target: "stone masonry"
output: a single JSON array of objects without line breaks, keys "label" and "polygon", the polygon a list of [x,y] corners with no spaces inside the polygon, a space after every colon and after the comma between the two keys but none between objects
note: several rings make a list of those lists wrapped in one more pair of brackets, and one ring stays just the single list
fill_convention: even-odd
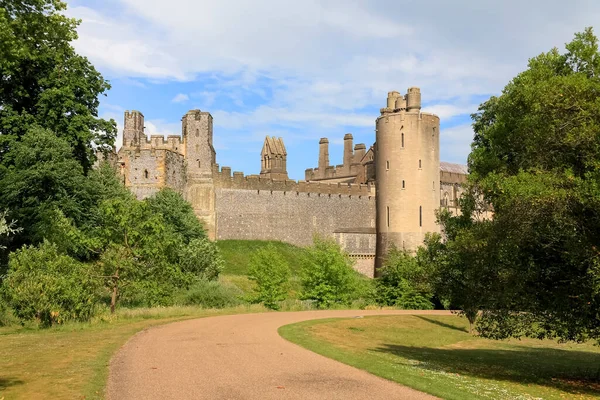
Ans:
[{"label": "stone masonry", "polygon": [[354,145],[352,134],[344,135],[343,165],[329,166],[329,140],[323,137],[319,142],[318,167],[306,169],[304,181],[289,180],[287,172],[287,152],[282,138],[266,137],[261,152],[261,175],[248,175],[217,165],[213,142],[213,120],[210,113],[194,109],[182,116],[182,136],[147,136],[144,132],[144,116],[138,111],[125,112],[123,146],[118,150],[117,158],[123,182],[140,199],[151,196],[163,187],[169,187],[181,193],[192,205],[213,240],[232,239],[279,240],[301,246],[310,245],[314,233],[334,238],[355,261],[355,269],[372,278],[381,265],[390,245],[412,251],[422,243],[425,233],[440,231],[435,222],[435,210],[443,206],[460,213],[457,202],[467,175],[466,166],[439,161],[439,117],[421,112],[421,96],[419,88],[410,88],[405,96],[390,91],[387,102],[376,122],[376,141],[369,147],[362,143]]}]

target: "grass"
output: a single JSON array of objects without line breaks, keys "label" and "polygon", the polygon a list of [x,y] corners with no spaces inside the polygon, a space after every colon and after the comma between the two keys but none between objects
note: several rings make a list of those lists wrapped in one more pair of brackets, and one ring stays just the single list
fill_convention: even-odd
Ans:
[{"label": "grass", "polygon": [[297,275],[300,270],[305,250],[302,248],[286,243],[278,241],[244,240],[222,240],[217,242],[217,245],[225,262],[225,267],[221,274],[228,275],[247,275],[248,271],[249,256],[252,252],[265,247],[271,244],[278,250],[291,269],[292,275]]},{"label": "grass", "polygon": [[132,336],[139,331],[155,325],[186,319],[231,314],[266,311],[259,305],[245,306],[219,310],[206,310],[195,307],[175,307],[144,309],[120,309],[115,316],[104,315],[89,323],[74,323],[43,330],[31,327],[10,327],[0,328],[0,358],[2,365],[0,372],[0,399],[37,399],[41,398],[64,399],[103,399],[108,370],[107,366],[112,355]]},{"label": "grass", "polygon": [[554,341],[529,339],[504,341],[494,341],[472,336],[467,333],[468,327],[466,320],[455,316],[383,316],[358,319],[339,319],[308,321],[283,327],[278,331],[285,338],[315,352],[407,386],[447,399],[591,399],[600,397],[600,349],[592,344],[559,344]]},{"label": "grass", "polygon": [[224,269],[220,275],[220,281],[226,284],[232,284],[241,290],[247,298],[251,296],[255,285],[253,281],[249,280],[247,275],[249,263],[249,257],[252,252],[265,247],[271,244],[276,248],[290,267],[291,272],[290,287],[288,298],[293,299],[297,299],[301,288],[300,280],[298,276],[304,257],[305,249],[286,243],[278,241],[244,240],[222,240],[217,242],[218,247],[225,262]]}]

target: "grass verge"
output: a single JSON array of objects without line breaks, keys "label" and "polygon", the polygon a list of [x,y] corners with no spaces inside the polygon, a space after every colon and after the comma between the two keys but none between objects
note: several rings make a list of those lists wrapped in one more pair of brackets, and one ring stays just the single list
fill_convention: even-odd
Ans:
[{"label": "grass verge", "polygon": [[103,399],[108,370],[107,366],[112,355],[135,333],[152,326],[187,319],[229,314],[235,314],[266,311],[262,306],[242,306],[219,310],[207,310],[196,307],[174,307],[143,309],[121,309],[113,316],[104,315],[89,323],[74,323],[43,330],[31,327],[10,327],[0,328],[0,358],[2,365],[0,372],[0,399]]},{"label": "grass verge", "polygon": [[317,353],[410,387],[447,399],[594,399],[600,397],[600,349],[592,344],[560,344],[548,340],[542,341],[530,339],[503,341],[493,341],[468,335],[466,320],[455,316],[384,316],[359,319],[340,319],[308,321],[282,327],[278,330],[284,338]]}]

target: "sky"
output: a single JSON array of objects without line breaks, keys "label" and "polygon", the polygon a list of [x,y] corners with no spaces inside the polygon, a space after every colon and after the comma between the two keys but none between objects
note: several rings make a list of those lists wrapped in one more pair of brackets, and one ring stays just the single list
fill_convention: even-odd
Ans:
[{"label": "sky", "polygon": [[117,120],[120,146],[124,110],[139,110],[145,115],[146,134],[181,134],[181,116],[192,108],[210,112],[214,119],[214,146],[217,152],[217,163],[248,174],[260,173],[260,153],[265,136],[283,137],[287,149],[288,172],[291,179],[304,179],[304,169],[317,167],[319,138],[329,137],[331,165],[342,164],[343,134],[353,133],[355,143],[374,144],[375,120],[386,103],[387,92],[395,90],[405,94],[408,87],[421,87],[423,111],[436,113],[441,119],[440,151],[442,161],[466,163],[473,135],[470,117],[482,102],[495,95],[517,74],[526,68],[528,59],[556,47],[562,51],[574,34],[591,25],[599,35],[600,2],[593,0],[558,1],[554,0],[503,1],[441,0],[418,1],[388,0],[355,1],[351,0],[212,0],[68,0],[67,14],[82,21],[78,29],[79,37],[74,46],[79,53],[87,57],[113,86],[106,96],[101,98],[100,117]]}]

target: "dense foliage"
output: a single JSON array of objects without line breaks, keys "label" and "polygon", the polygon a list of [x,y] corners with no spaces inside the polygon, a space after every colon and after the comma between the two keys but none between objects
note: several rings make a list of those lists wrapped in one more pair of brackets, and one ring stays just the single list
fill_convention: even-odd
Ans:
[{"label": "dense foliage", "polygon": [[380,271],[380,277],[376,279],[376,299],[377,303],[383,306],[394,306],[404,309],[432,309],[434,304],[430,301],[433,295],[429,284],[428,277],[424,267],[418,262],[417,258],[404,251],[392,249],[387,255],[383,266]]},{"label": "dense foliage", "polygon": [[60,254],[55,246],[46,242],[37,247],[24,247],[11,255],[9,274],[3,283],[4,293],[17,317],[23,320],[37,319],[42,326],[49,326],[53,324],[72,320],[77,321],[86,321],[93,315],[98,304],[98,296],[101,285],[99,278],[93,273],[93,268],[89,265],[79,262],[68,256]]},{"label": "dense foliage", "polygon": [[289,287],[290,267],[281,255],[273,245],[269,245],[267,248],[257,250],[251,255],[248,274],[250,279],[256,282],[256,301],[261,302],[268,308],[273,309],[279,309],[279,302],[285,300]]},{"label": "dense foliage", "polygon": [[[502,338],[513,336],[557,337],[566,340],[600,339],[600,183],[600,56],[597,39],[591,29],[587,29],[568,44],[563,55],[556,48],[531,59],[527,69],[512,80],[498,97],[493,97],[481,105],[477,114],[473,115],[475,135],[469,160],[470,178],[462,216],[439,215],[448,236],[446,244],[435,243],[442,266],[442,283],[451,301],[465,310],[484,310],[478,331],[487,337]],[[493,219],[481,220],[486,207],[493,212]]]},{"label": "dense foliage", "polygon": [[76,27],[79,22],[61,14],[67,4],[58,0],[5,0],[0,3],[0,111],[0,165],[8,166],[12,162],[5,157],[15,144],[35,126],[47,128],[68,142],[74,159],[87,174],[95,160],[93,144],[105,149],[112,146],[116,133],[115,121],[108,121],[98,118],[99,96],[109,89],[109,85],[87,59],[77,54],[70,43],[77,38]]},{"label": "dense foliage", "polygon": [[301,280],[303,289],[302,298],[308,300],[313,300],[318,308],[326,308],[336,304],[347,304],[355,298],[359,283],[358,273],[352,268],[352,262],[334,240],[315,237],[313,244],[307,251],[307,256],[301,271]]}]

